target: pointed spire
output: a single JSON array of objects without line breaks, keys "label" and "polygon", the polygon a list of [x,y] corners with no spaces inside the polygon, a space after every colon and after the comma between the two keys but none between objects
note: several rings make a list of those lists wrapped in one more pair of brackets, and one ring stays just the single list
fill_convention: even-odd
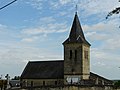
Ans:
[{"label": "pointed spire", "polygon": [[67,42],[72,43],[84,43],[88,45],[90,45],[86,40],[84,36],[84,35],[80,22],[76,11],[74,19],[70,33],[69,38],[63,43],[69,43]]},{"label": "pointed spire", "polygon": [[74,19],[71,30],[69,37],[70,41],[72,41],[72,42],[77,40],[80,39],[78,38],[85,39],[82,28],[81,27],[77,14],[76,12]]}]

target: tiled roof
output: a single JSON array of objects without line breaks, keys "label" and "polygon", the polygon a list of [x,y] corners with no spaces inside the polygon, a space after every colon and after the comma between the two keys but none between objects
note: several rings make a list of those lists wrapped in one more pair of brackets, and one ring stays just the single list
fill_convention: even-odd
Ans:
[{"label": "tiled roof", "polygon": [[21,79],[63,79],[64,77],[64,61],[62,60],[58,60],[60,61],[32,61],[28,62],[28,63],[23,72],[21,76]]}]

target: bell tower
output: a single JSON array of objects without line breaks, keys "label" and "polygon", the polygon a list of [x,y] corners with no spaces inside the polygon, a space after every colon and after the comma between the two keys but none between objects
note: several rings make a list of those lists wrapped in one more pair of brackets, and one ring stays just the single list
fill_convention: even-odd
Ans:
[{"label": "bell tower", "polygon": [[72,77],[73,78],[79,79],[79,81],[81,80],[85,80],[89,79],[90,71],[90,46],[91,46],[89,42],[86,41],[88,40],[86,40],[78,17],[77,13],[76,11],[74,18],[70,33],[68,39],[63,42],[64,50],[64,81],[65,79],[64,83],[67,83],[67,79],[69,83],[71,79],[72,81]]}]

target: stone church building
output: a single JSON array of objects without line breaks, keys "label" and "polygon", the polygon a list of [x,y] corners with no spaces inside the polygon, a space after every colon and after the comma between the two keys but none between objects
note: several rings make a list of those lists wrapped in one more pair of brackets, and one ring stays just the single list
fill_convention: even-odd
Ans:
[{"label": "stone church building", "polygon": [[60,86],[69,85],[112,85],[113,83],[113,82],[105,78],[91,72],[90,71],[90,48],[91,44],[87,41],[84,35],[80,22],[76,11],[71,29],[69,36],[63,43],[64,49],[64,60],[48,61],[29,61],[23,72],[21,76],[21,83],[23,87],[34,86],[52,86],[56,85]]}]

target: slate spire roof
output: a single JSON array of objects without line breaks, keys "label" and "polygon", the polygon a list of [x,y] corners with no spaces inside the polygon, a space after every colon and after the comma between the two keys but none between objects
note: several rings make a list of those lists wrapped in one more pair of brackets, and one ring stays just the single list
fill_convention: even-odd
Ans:
[{"label": "slate spire roof", "polygon": [[76,11],[74,19],[70,33],[68,39],[62,44],[71,43],[84,43],[90,46],[90,43],[86,41],[82,28],[78,17],[77,13]]}]

